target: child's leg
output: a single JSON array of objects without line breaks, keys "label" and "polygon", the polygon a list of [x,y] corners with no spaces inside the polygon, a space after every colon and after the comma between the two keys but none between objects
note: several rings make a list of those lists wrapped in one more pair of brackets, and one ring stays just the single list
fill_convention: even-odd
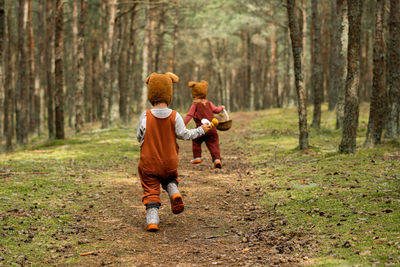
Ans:
[{"label": "child's leg", "polygon": [[149,231],[154,232],[159,230],[159,219],[158,212],[160,204],[158,203],[150,203],[146,205],[146,219],[147,225],[146,230]]},{"label": "child's leg", "polygon": [[144,205],[146,205],[150,203],[161,203],[160,198],[160,180],[156,177],[148,175],[146,175],[141,168],[138,168],[138,171],[142,186],[143,190],[142,201]]},{"label": "child's leg", "polygon": [[182,196],[179,191],[178,186],[179,181],[176,179],[172,180],[170,180],[165,183],[163,183],[163,188],[168,192],[171,202],[171,207],[173,214],[177,214],[181,213],[184,209],[183,199]]},{"label": "child's leg", "polygon": [[219,137],[217,133],[215,134],[209,135],[206,141],[207,148],[208,148],[212,157],[212,161],[214,162],[217,160],[221,160],[219,144]]},{"label": "child's leg", "polygon": [[192,141],[192,143],[193,159],[191,161],[192,165],[193,164],[201,163],[201,153],[202,155],[201,145],[203,141],[203,137],[200,137]]}]

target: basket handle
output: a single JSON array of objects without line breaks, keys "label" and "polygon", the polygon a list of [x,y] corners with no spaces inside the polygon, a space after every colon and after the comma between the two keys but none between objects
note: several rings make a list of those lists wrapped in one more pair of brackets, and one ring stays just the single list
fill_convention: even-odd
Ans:
[{"label": "basket handle", "polygon": [[229,116],[226,110],[224,108],[223,110],[227,118],[227,120],[231,120],[229,118]]}]

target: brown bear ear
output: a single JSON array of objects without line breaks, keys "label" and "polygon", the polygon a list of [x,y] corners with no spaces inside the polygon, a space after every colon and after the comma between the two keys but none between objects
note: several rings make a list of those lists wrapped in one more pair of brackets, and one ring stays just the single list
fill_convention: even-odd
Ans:
[{"label": "brown bear ear", "polygon": [[171,72],[166,72],[165,74],[169,76],[171,79],[173,83],[177,83],[179,81],[179,77],[173,73]]},{"label": "brown bear ear", "polygon": [[196,83],[197,82],[191,81],[188,83],[189,88],[190,87],[194,87]]},{"label": "brown bear ear", "polygon": [[206,85],[207,86],[208,86],[208,82],[204,80],[201,80],[200,82]]},{"label": "brown bear ear", "polygon": [[152,75],[157,74],[154,72],[152,73],[146,78],[145,83],[148,84]]}]

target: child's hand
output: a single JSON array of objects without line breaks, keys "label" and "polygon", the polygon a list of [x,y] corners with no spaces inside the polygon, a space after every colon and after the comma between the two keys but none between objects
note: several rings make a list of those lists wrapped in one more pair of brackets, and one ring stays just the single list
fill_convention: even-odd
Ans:
[{"label": "child's hand", "polygon": [[225,106],[223,105],[221,106],[224,111],[225,107]]},{"label": "child's hand", "polygon": [[204,132],[205,133],[206,133],[212,128],[210,124],[202,124],[201,126]]}]

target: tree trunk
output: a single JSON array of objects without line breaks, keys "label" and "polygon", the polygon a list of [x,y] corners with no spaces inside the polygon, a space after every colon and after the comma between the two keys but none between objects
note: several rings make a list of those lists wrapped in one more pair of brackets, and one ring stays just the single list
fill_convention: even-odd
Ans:
[{"label": "tree trunk", "polygon": [[344,0],[335,0],[331,2],[330,26],[330,65],[330,77],[328,85],[328,110],[334,110],[338,100],[338,93],[344,85],[344,60],[342,52],[343,47],[341,38],[343,33],[343,29]]},{"label": "tree trunk", "polygon": [[[72,52],[72,56],[70,56],[70,60],[72,67],[69,68],[69,71],[71,71],[71,76],[72,84],[69,89],[67,93],[68,104],[69,108],[67,108],[67,113],[69,113],[68,120],[68,124],[71,128],[74,127],[76,132],[80,132],[76,128],[76,116],[75,112],[76,106],[75,100],[76,101],[77,86],[78,74],[77,75],[78,67],[78,45],[79,23],[79,17],[78,4],[79,0],[72,0]],[[75,123],[74,121],[75,118]]]},{"label": "tree trunk", "polygon": [[301,28],[302,48],[302,60],[303,82],[303,87],[305,92],[306,102],[309,98],[310,93],[309,78],[310,80],[309,70],[310,68],[309,63],[307,60],[309,56],[308,57],[307,42],[307,31],[308,27],[307,20],[307,0],[301,0],[300,6],[301,18],[302,19],[298,20],[299,23],[299,27]]},{"label": "tree trunk", "polygon": [[157,44],[155,54],[155,64],[154,68],[157,72],[161,72],[160,56],[162,53],[163,42],[165,31],[165,16],[167,11],[165,7],[161,7],[160,10],[158,17],[159,17],[158,25]]},{"label": "tree trunk", "polygon": [[321,20],[318,14],[318,0],[312,0],[312,30],[311,34],[312,38],[311,65],[311,83],[313,95],[314,110],[313,111],[313,120],[311,126],[318,129],[320,128],[321,120],[321,106],[323,99],[323,74],[322,59],[321,57],[322,53],[321,44],[322,40],[321,35]]},{"label": "tree trunk", "polygon": [[80,0],[79,23],[78,43],[77,48],[77,79],[76,84],[77,82],[75,97],[75,128],[76,132],[81,132],[83,128],[84,114],[83,104],[84,92],[85,70],[85,63],[84,65],[85,58],[85,50],[84,52],[85,44],[85,30],[87,11],[87,0]]},{"label": "tree trunk", "polygon": [[376,16],[375,37],[374,51],[373,80],[372,97],[370,106],[370,110],[367,134],[366,137],[365,146],[370,147],[380,143],[385,120],[386,106],[386,100],[385,69],[386,65],[385,52],[384,24],[385,8],[385,0],[377,0]]},{"label": "tree trunk", "polygon": [[34,132],[36,127],[35,122],[36,124],[35,115],[35,97],[36,99],[35,93],[37,93],[35,89],[35,64],[34,41],[33,35],[32,18],[32,0],[27,0],[28,8],[28,19],[27,23],[28,47],[27,51],[28,61],[27,71],[28,75],[29,97],[29,106],[28,104],[29,110],[29,132],[32,133]]},{"label": "tree trunk", "polygon": [[4,105],[4,133],[6,137],[6,151],[9,152],[12,150],[13,128],[13,115],[12,117],[13,109],[13,105],[14,97],[12,85],[11,81],[12,77],[13,69],[12,55],[11,51],[13,39],[12,36],[12,10],[11,5],[9,0],[8,2],[7,13],[6,17],[7,21],[7,41],[5,44],[5,53],[4,62],[5,78],[3,83],[2,81],[2,85],[4,89],[5,98]]},{"label": "tree trunk", "polygon": [[113,77],[111,68],[112,54],[113,45],[114,37],[114,29],[115,23],[116,7],[117,3],[116,0],[110,0],[108,4],[109,6],[109,19],[108,23],[107,30],[108,35],[106,39],[107,41],[107,48],[105,57],[104,72],[106,79],[105,78],[106,85],[103,92],[103,102],[102,123],[102,129],[110,127],[110,96],[112,88],[112,84],[113,82],[112,77]]},{"label": "tree trunk", "polygon": [[249,105],[249,106],[246,107],[250,109],[250,111],[254,110],[254,87],[252,87],[251,66],[251,33],[247,31],[246,38],[246,67],[247,85],[245,89],[245,90],[247,97]]},{"label": "tree trunk", "polygon": [[[335,65],[335,68],[338,68],[338,76],[339,78],[336,80],[335,78],[336,89],[338,93],[337,101],[336,106],[336,129],[343,129],[344,113],[345,91],[345,78],[347,75],[347,57],[344,56],[347,54],[348,46],[348,34],[349,26],[347,13],[347,0],[343,0],[343,2],[340,2],[342,0],[337,0],[338,11],[340,8],[340,3],[343,11],[339,14],[342,21],[341,27],[339,28],[340,34],[340,39],[343,40],[342,45],[342,49],[337,53],[340,53],[340,58]],[[338,79],[341,78],[341,80]]]},{"label": "tree trunk", "polygon": [[279,92],[279,83],[278,79],[279,79],[278,58],[278,48],[277,31],[276,26],[273,26],[273,29],[271,29],[270,39],[271,55],[271,62],[272,66],[270,70],[270,77],[271,85],[273,96],[274,103],[273,104],[274,107],[279,108],[281,107],[281,102]]},{"label": "tree trunk", "polygon": [[119,98],[119,113],[120,119],[124,122],[122,123],[127,123],[128,119],[128,112],[127,108],[128,100],[128,93],[127,74],[126,70],[128,63],[128,53],[127,44],[129,44],[128,23],[121,18],[120,26],[122,29],[122,34],[120,38],[121,40],[119,56],[118,65],[118,76]]},{"label": "tree trunk", "polygon": [[400,40],[400,0],[391,0],[390,3],[389,35],[388,50],[388,74],[389,96],[388,115],[386,125],[386,130],[385,137],[393,139],[397,139],[399,136],[399,124],[400,102],[400,52],[399,48]]},{"label": "tree trunk", "polygon": [[46,69],[43,69],[44,65],[44,45],[46,36],[45,33],[45,29],[44,20],[46,19],[45,10],[45,0],[39,0],[38,2],[39,8],[38,13],[38,21],[39,19],[37,30],[35,35],[37,36],[37,47],[35,59],[36,62],[35,67],[35,85],[34,102],[35,126],[38,136],[42,135],[41,134],[41,124],[43,112],[42,105],[43,101],[42,100],[42,88],[46,85],[44,85]]},{"label": "tree trunk", "polygon": [[169,61],[169,70],[175,73],[176,69],[176,59],[177,55],[178,39],[178,35],[179,9],[179,0],[175,0],[175,8],[174,27],[174,36],[173,47],[172,56]]},{"label": "tree trunk", "polygon": [[147,86],[144,82],[148,75],[149,52],[150,34],[150,16],[149,12],[150,8],[150,3],[148,3],[146,7],[146,22],[144,33],[144,41],[142,53],[142,81],[143,85],[141,95],[141,111],[145,111],[147,104],[147,98],[148,90]]},{"label": "tree trunk", "polygon": [[45,57],[46,75],[47,85],[46,92],[48,124],[48,128],[49,138],[54,138],[55,136],[54,108],[54,76],[53,78],[54,68],[53,60],[54,56],[54,38],[53,40],[54,32],[54,3],[50,0],[46,0],[46,34],[45,51],[44,49]]},{"label": "tree trunk", "polygon": [[55,36],[55,83],[56,87],[55,92],[55,117],[56,135],[56,139],[65,139],[64,124],[64,99],[63,76],[63,29],[64,25],[63,18],[63,0],[56,0],[56,11]]},{"label": "tree trunk", "polygon": [[26,71],[27,69],[26,57],[25,44],[26,28],[27,20],[27,2],[23,0],[19,0],[18,11],[18,75],[17,81],[16,100],[16,126],[17,142],[20,144],[26,144],[28,135],[28,107],[27,109],[28,101],[28,79]]},{"label": "tree trunk", "polygon": [[128,61],[129,59],[128,68],[126,68],[127,76],[129,77],[128,96],[128,120],[131,121],[134,113],[134,100],[137,99],[138,94],[135,92],[137,91],[136,66],[137,51],[136,46],[136,38],[137,18],[137,14],[139,5],[135,4],[132,12],[130,24],[129,42]]},{"label": "tree trunk", "polygon": [[360,41],[361,35],[361,22],[362,8],[363,0],[353,0],[348,2],[349,34],[348,55],[348,69],[346,85],[345,105],[344,116],[342,140],[339,148],[339,152],[344,153],[355,153],[356,149],[356,142],[358,122],[359,112],[359,101],[358,96],[360,85],[360,61],[361,45]]},{"label": "tree trunk", "polygon": [[[4,0],[0,0],[0,110],[3,110],[3,84],[4,80],[3,73],[3,54],[5,39],[5,13],[5,9],[4,11],[5,5]],[[0,116],[0,136],[1,138],[3,132],[1,130],[2,129],[1,124],[1,118]]]},{"label": "tree trunk", "polygon": [[293,57],[294,61],[295,81],[298,98],[299,131],[300,132],[299,141],[299,149],[305,149],[309,146],[308,142],[307,119],[306,99],[305,98],[303,77],[302,66],[302,53],[303,49],[302,44],[302,28],[299,26],[296,13],[296,0],[287,0],[287,8],[289,24],[290,33],[292,44]]}]

